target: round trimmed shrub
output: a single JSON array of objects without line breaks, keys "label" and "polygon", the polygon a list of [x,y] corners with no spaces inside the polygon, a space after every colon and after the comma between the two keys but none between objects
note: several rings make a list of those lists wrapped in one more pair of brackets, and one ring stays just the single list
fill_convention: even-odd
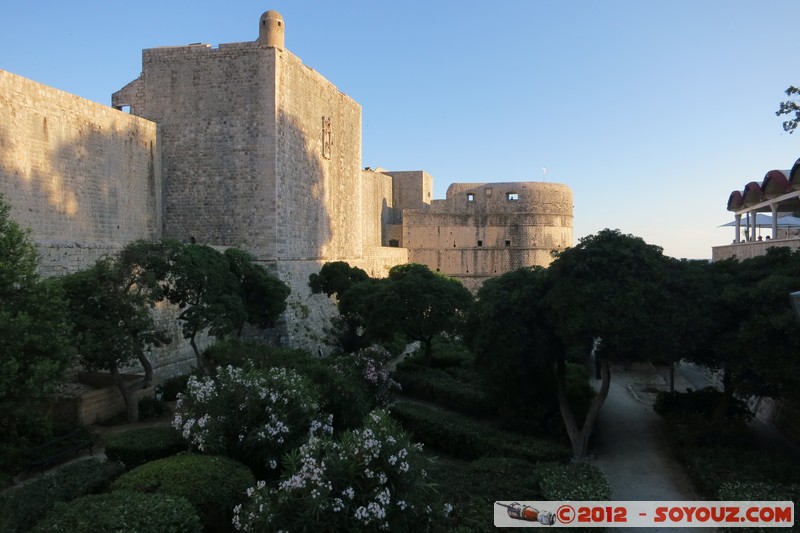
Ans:
[{"label": "round trimmed shrub", "polygon": [[100,531],[111,533],[147,533],[151,532],[168,533],[190,533],[202,531],[202,525],[194,508],[185,497],[160,494],[148,494],[126,491],[85,496],[68,503],[60,503],[37,524],[32,531],[38,533],[52,532],[93,533]]},{"label": "round trimmed shrub", "polygon": [[139,428],[122,433],[110,438],[105,448],[106,455],[110,460],[122,462],[129,470],[145,463],[177,454],[187,449],[188,444],[174,428],[162,426],[158,427]]},{"label": "round trimmed shrub", "polygon": [[0,521],[0,532],[29,530],[39,519],[59,502],[67,502],[88,494],[98,493],[107,491],[113,480],[125,470],[119,463],[92,458],[71,463],[29,484],[6,492],[0,496],[0,517],[4,517],[5,522]]},{"label": "round trimmed shrub", "polygon": [[129,490],[148,493],[166,494],[185,497],[196,509],[207,531],[228,531],[232,529],[231,520],[234,506],[245,499],[247,488],[255,485],[255,479],[250,470],[245,465],[227,457],[190,454],[182,454],[143,464],[120,477],[112,486],[112,490]]}]

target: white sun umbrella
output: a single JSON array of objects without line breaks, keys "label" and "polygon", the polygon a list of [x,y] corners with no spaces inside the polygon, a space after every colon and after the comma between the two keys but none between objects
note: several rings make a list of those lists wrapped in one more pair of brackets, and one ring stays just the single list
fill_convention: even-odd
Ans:
[{"label": "white sun umbrella", "polygon": [[[761,213],[757,213],[756,220],[756,227],[772,227],[772,217],[769,215]],[[740,223],[740,227],[747,227],[747,216],[743,214]],[[734,220],[718,227],[736,227],[736,221]]]}]

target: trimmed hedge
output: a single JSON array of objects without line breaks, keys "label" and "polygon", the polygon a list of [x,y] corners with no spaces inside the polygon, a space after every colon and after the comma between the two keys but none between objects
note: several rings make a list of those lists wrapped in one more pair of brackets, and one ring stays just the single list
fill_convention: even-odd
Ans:
[{"label": "trimmed hedge", "polygon": [[462,533],[483,532],[490,529],[494,519],[494,502],[500,500],[512,500],[522,498],[529,500],[539,500],[543,499],[539,489],[539,477],[536,465],[521,459],[492,457],[480,459],[470,463],[439,457],[434,460],[431,470],[431,477],[440,486],[443,499],[453,506],[452,514],[447,519],[448,530]]},{"label": "trimmed hedge", "polygon": [[406,367],[406,369],[394,371],[394,378],[401,384],[403,394],[416,399],[435,402],[448,408],[468,415],[482,417],[495,414],[496,408],[482,391],[477,389],[476,385],[454,377],[450,372],[434,368]]},{"label": "trimmed hedge", "polygon": [[148,494],[126,491],[119,491],[111,493],[86,496],[67,503],[60,503],[37,524],[33,531],[39,533],[51,532],[90,533],[102,532],[109,533],[192,533],[202,531],[202,526],[194,508],[188,500],[179,496],[160,494]]},{"label": "trimmed hedge", "polygon": [[567,465],[555,463],[538,466],[539,472],[541,492],[545,500],[597,501],[610,500],[611,496],[611,489],[603,473],[594,465],[584,462],[576,462]]},{"label": "trimmed hedge", "polygon": [[[728,482],[722,484],[717,493],[717,500],[736,501],[791,501],[796,502],[800,501],[800,483],[783,484],[763,482]],[[740,528],[722,528],[718,530],[727,533],[737,533],[743,531],[767,532],[774,531],[774,528],[748,528],[744,530]]]},{"label": "trimmed hedge", "polygon": [[105,448],[105,452],[109,460],[118,461],[124,464],[126,468],[131,469],[151,461],[174,455],[188,449],[188,444],[174,428],[167,426],[132,429],[109,439]]},{"label": "trimmed hedge", "polygon": [[685,451],[682,456],[687,472],[700,492],[709,499],[714,499],[721,487],[732,482],[756,483],[760,482],[782,484],[791,484],[800,479],[800,465],[795,461],[760,450],[753,449],[749,450],[736,448],[712,447]]},{"label": "trimmed hedge", "polygon": [[[712,387],[707,387],[698,391],[676,392],[662,392],[658,394],[653,408],[659,414],[666,417],[675,414],[696,414],[711,415],[721,400],[723,393]],[[734,397],[731,407],[731,416],[748,419],[752,417],[745,401]]]},{"label": "trimmed hedge", "polygon": [[0,496],[0,516],[5,518],[0,523],[0,532],[27,531],[47,512],[59,502],[66,502],[84,495],[106,491],[114,478],[125,470],[119,463],[105,461],[98,459],[87,459],[68,464],[56,471],[22,487],[10,490]]},{"label": "trimmed hedge", "polygon": [[551,441],[524,436],[488,427],[460,414],[438,410],[427,406],[408,402],[397,402],[391,409],[392,415],[414,434],[415,439],[453,457],[469,460],[492,456],[524,459],[534,463],[556,461],[567,462],[571,456],[570,450]]},{"label": "trimmed hedge", "polygon": [[130,490],[139,492],[165,494],[184,497],[194,505],[207,531],[232,531],[232,508],[244,500],[247,488],[255,485],[254,477],[248,468],[239,462],[225,457],[190,454],[181,454],[151,462],[138,467],[120,477],[112,486],[112,490]]}]

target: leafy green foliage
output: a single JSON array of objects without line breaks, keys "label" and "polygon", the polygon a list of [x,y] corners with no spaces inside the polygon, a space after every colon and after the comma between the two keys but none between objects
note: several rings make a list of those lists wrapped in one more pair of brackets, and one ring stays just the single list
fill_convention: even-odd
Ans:
[{"label": "leafy green foliage", "polygon": [[494,519],[494,501],[519,499],[522,493],[529,500],[544,500],[539,490],[539,469],[535,464],[521,459],[497,457],[487,457],[468,463],[438,456],[433,462],[430,476],[435,479],[448,500],[453,505],[453,511],[447,521],[447,530],[463,533],[487,531],[487,524],[492,524]]},{"label": "leafy green foliage", "polygon": [[662,311],[657,304],[668,297],[667,287],[662,282],[668,275],[670,262],[662,253],[662,249],[632,235],[624,235],[618,230],[605,229],[595,234],[582,238],[577,246],[560,252],[547,271],[552,284],[544,300],[553,313],[552,320],[558,334],[565,344],[581,346],[587,354],[595,337],[602,338],[604,354],[624,359],[637,357],[643,345],[652,351],[663,334],[661,318]]},{"label": "leafy green foliage", "polygon": [[0,194],[0,399],[5,415],[3,425],[8,428],[14,424],[11,418],[11,410],[19,408],[21,403],[31,398],[40,398],[52,391],[53,387],[75,356],[74,348],[67,341],[71,327],[63,294],[58,286],[50,280],[41,281],[37,273],[38,254],[28,235],[10,217],[10,207]]},{"label": "leafy green foliage", "polygon": [[[780,103],[779,109],[776,113],[776,116],[787,115],[792,117],[784,121],[782,125],[784,130],[789,133],[794,133],[800,121],[800,104],[795,100],[790,99]],[[800,94],[800,89],[791,85],[785,92],[788,97],[794,97]]]},{"label": "leafy green foliage", "polygon": [[311,274],[309,277],[309,286],[313,293],[324,293],[330,296],[335,295],[340,296],[355,284],[365,281],[370,278],[365,271],[356,267],[352,267],[346,262],[338,261],[324,264],[318,274]]},{"label": "leafy green foliage", "polygon": [[337,431],[354,428],[360,425],[367,413],[389,401],[394,385],[385,368],[388,355],[374,349],[366,349],[354,354],[342,354],[324,358],[316,357],[303,350],[270,347],[255,342],[229,338],[215,343],[205,351],[205,357],[212,366],[232,365],[237,367],[262,369],[277,368],[291,369],[311,380],[320,394],[320,411],[333,415],[334,425]]},{"label": "leafy green foliage", "polygon": [[163,401],[156,398],[144,397],[139,400],[139,420],[145,421],[160,418],[170,413],[170,409],[166,402]]},{"label": "leafy green foliage", "polygon": [[193,377],[189,380],[187,393],[178,400],[173,425],[193,447],[203,453],[222,454],[242,461],[260,476],[265,476],[278,469],[278,461],[288,451],[303,443],[315,421],[319,424],[319,395],[309,380],[296,372],[285,368],[255,369],[243,369],[230,366],[218,369],[215,376],[198,379]]},{"label": "leafy green foliage", "polygon": [[284,309],[289,292],[288,286],[273,277],[262,267],[253,263],[247,253],[237,250],[228,250],[223,254],[208,246],[190,244],[181,246],[174,256],[169,267],[166,288],[166,298],[180,309],[178,319],[182,324],[183,337],[189,340],[197,359],[198,369],[202,370],[205,365],[195,341],[197,333],[206,330],[212,336],[223,337],[233,332],[240,332],[245,322],[260,327],[272,326]]},{"label": "leafy green foliage", "polygon": [[225,250],[224,255],[228,262],[230,272],[235,276],[238,281],[240,289],[239,293],[247,316],[246,322],[260,328],[268,328],[273,326],[286,307],[286,300],[291,292],[289,286],[270,274],[263,266],[255,263],[249,254],[239,249],[231,248]]},{"label": "leafy green foliage", "polygon": [[[708,387],[699,391],[676,392],[660,392],[653,407],[657,414],[666,417],[676,415],[696,414],[709,416],[713,414],[714,408],[721,400],[722,392],[712,387]],[[730,412],[731,416],[745,419],[749,419],[752,415],[747,407],[747,403],[736,398]]]},{"label": "leafy green foliage", "polygon": [[397,402],[392,407],[392,414],[421,442],[452,457],[469,460],[492,456],[524,459],[535,463],[550,461],[566,461],[570,455],[567,449],[549,440],[538,439],[495,429],[486,424],[479,423],[463,415],[409,402]]},{"label": "leafy green foliage", "polygon": [[180,453],[188,448],[188,444],[175,429],[168,427],[149,427],[130,430],[111,437],[105,445],[105,452],[108,459],[124,464],[129,470],[145,463]]},{"label": "leafy green foliage", "polygon": [[284,472],[276,488],[260,484],[251,491],[251,499],[238,510],[235,520],[237,527],[260,531],[288,530],[293,531],[363,531],[386,530],[411,532],[425,529],[437,515],[443,517],[445,512],[425,471],[427,462],[409,436],[386,412],[378,410],[367,416],[362,428],[342,433],[338,441],[328,438],[314,438],[286,458]]},{"label": "leafy green foliage", "polygon": [[57,502],[66,502],[84,495],[102,492],[108,489],[113,479],[123,472],[123,467],[116,462],[87,459],[67,465],[52,473],[24,486],[10,490],[0,496],[0,516],[5,517],[0,523],[0,532],[27,531],[48,511],[54,507]]},{"label": "leafy green foliage", "polygon": [[180,454],[144,464],[125,474],[115,481],[112,488],[115,491],[132,491],[184,497],[194,506],[207,531],[227,531],[232,529],[230,525],[233,508],[244,499],[247,488],[255,484],[255,480],[251,472],[245,465],[226,457],[189,454]]},{"label": "leafy green foliage", "polygon": [[67,504],[59,504],[37,524],[33,531],[37,533],[58,533],[68,531],[72,533],[93,533],[99,531],[114,533],[144,533],[157,531],[161,533],[198,533],[204,530],[193,506],[186,498],[163,494],[147,494],[124,491],[117,491],[113,493],[85,496]]},{"label": "leafy green foliage", "polygon": [[189,376],[189,374],[174,376],[164,380],[161,384],[156,387],[156,390],[161,392],[163,401],[173,401],[177,400],[178,394],[182,393],[186,391]]},{"label": "leafy green foliage", "polygon": [[604,475],[596,466],[586,462],[576,462],[569,464],[548,464],[538,466],[542,494],[545,500],[599,501],[610,500],[611,496],[611,489]]}]

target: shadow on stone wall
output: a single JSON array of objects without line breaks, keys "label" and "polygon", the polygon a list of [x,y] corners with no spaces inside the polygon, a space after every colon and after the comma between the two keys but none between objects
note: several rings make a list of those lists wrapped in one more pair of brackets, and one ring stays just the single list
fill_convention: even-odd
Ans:
[{"label": "shadow on stone wall", "polygon": [[38,241],[70,241],[74,242],[103,241],[122,243],[140,238],[158,237],[158,200],[155,137],[135,124],[124,125],[118,120],[111,120],[111,128],[89,123],[52,125],[54,118],[32,114],[23,121],[27,128],[14,131],[0,121],[0,190],[11,205],[11,215],[21,226],[31,228],[31,237]]}]

